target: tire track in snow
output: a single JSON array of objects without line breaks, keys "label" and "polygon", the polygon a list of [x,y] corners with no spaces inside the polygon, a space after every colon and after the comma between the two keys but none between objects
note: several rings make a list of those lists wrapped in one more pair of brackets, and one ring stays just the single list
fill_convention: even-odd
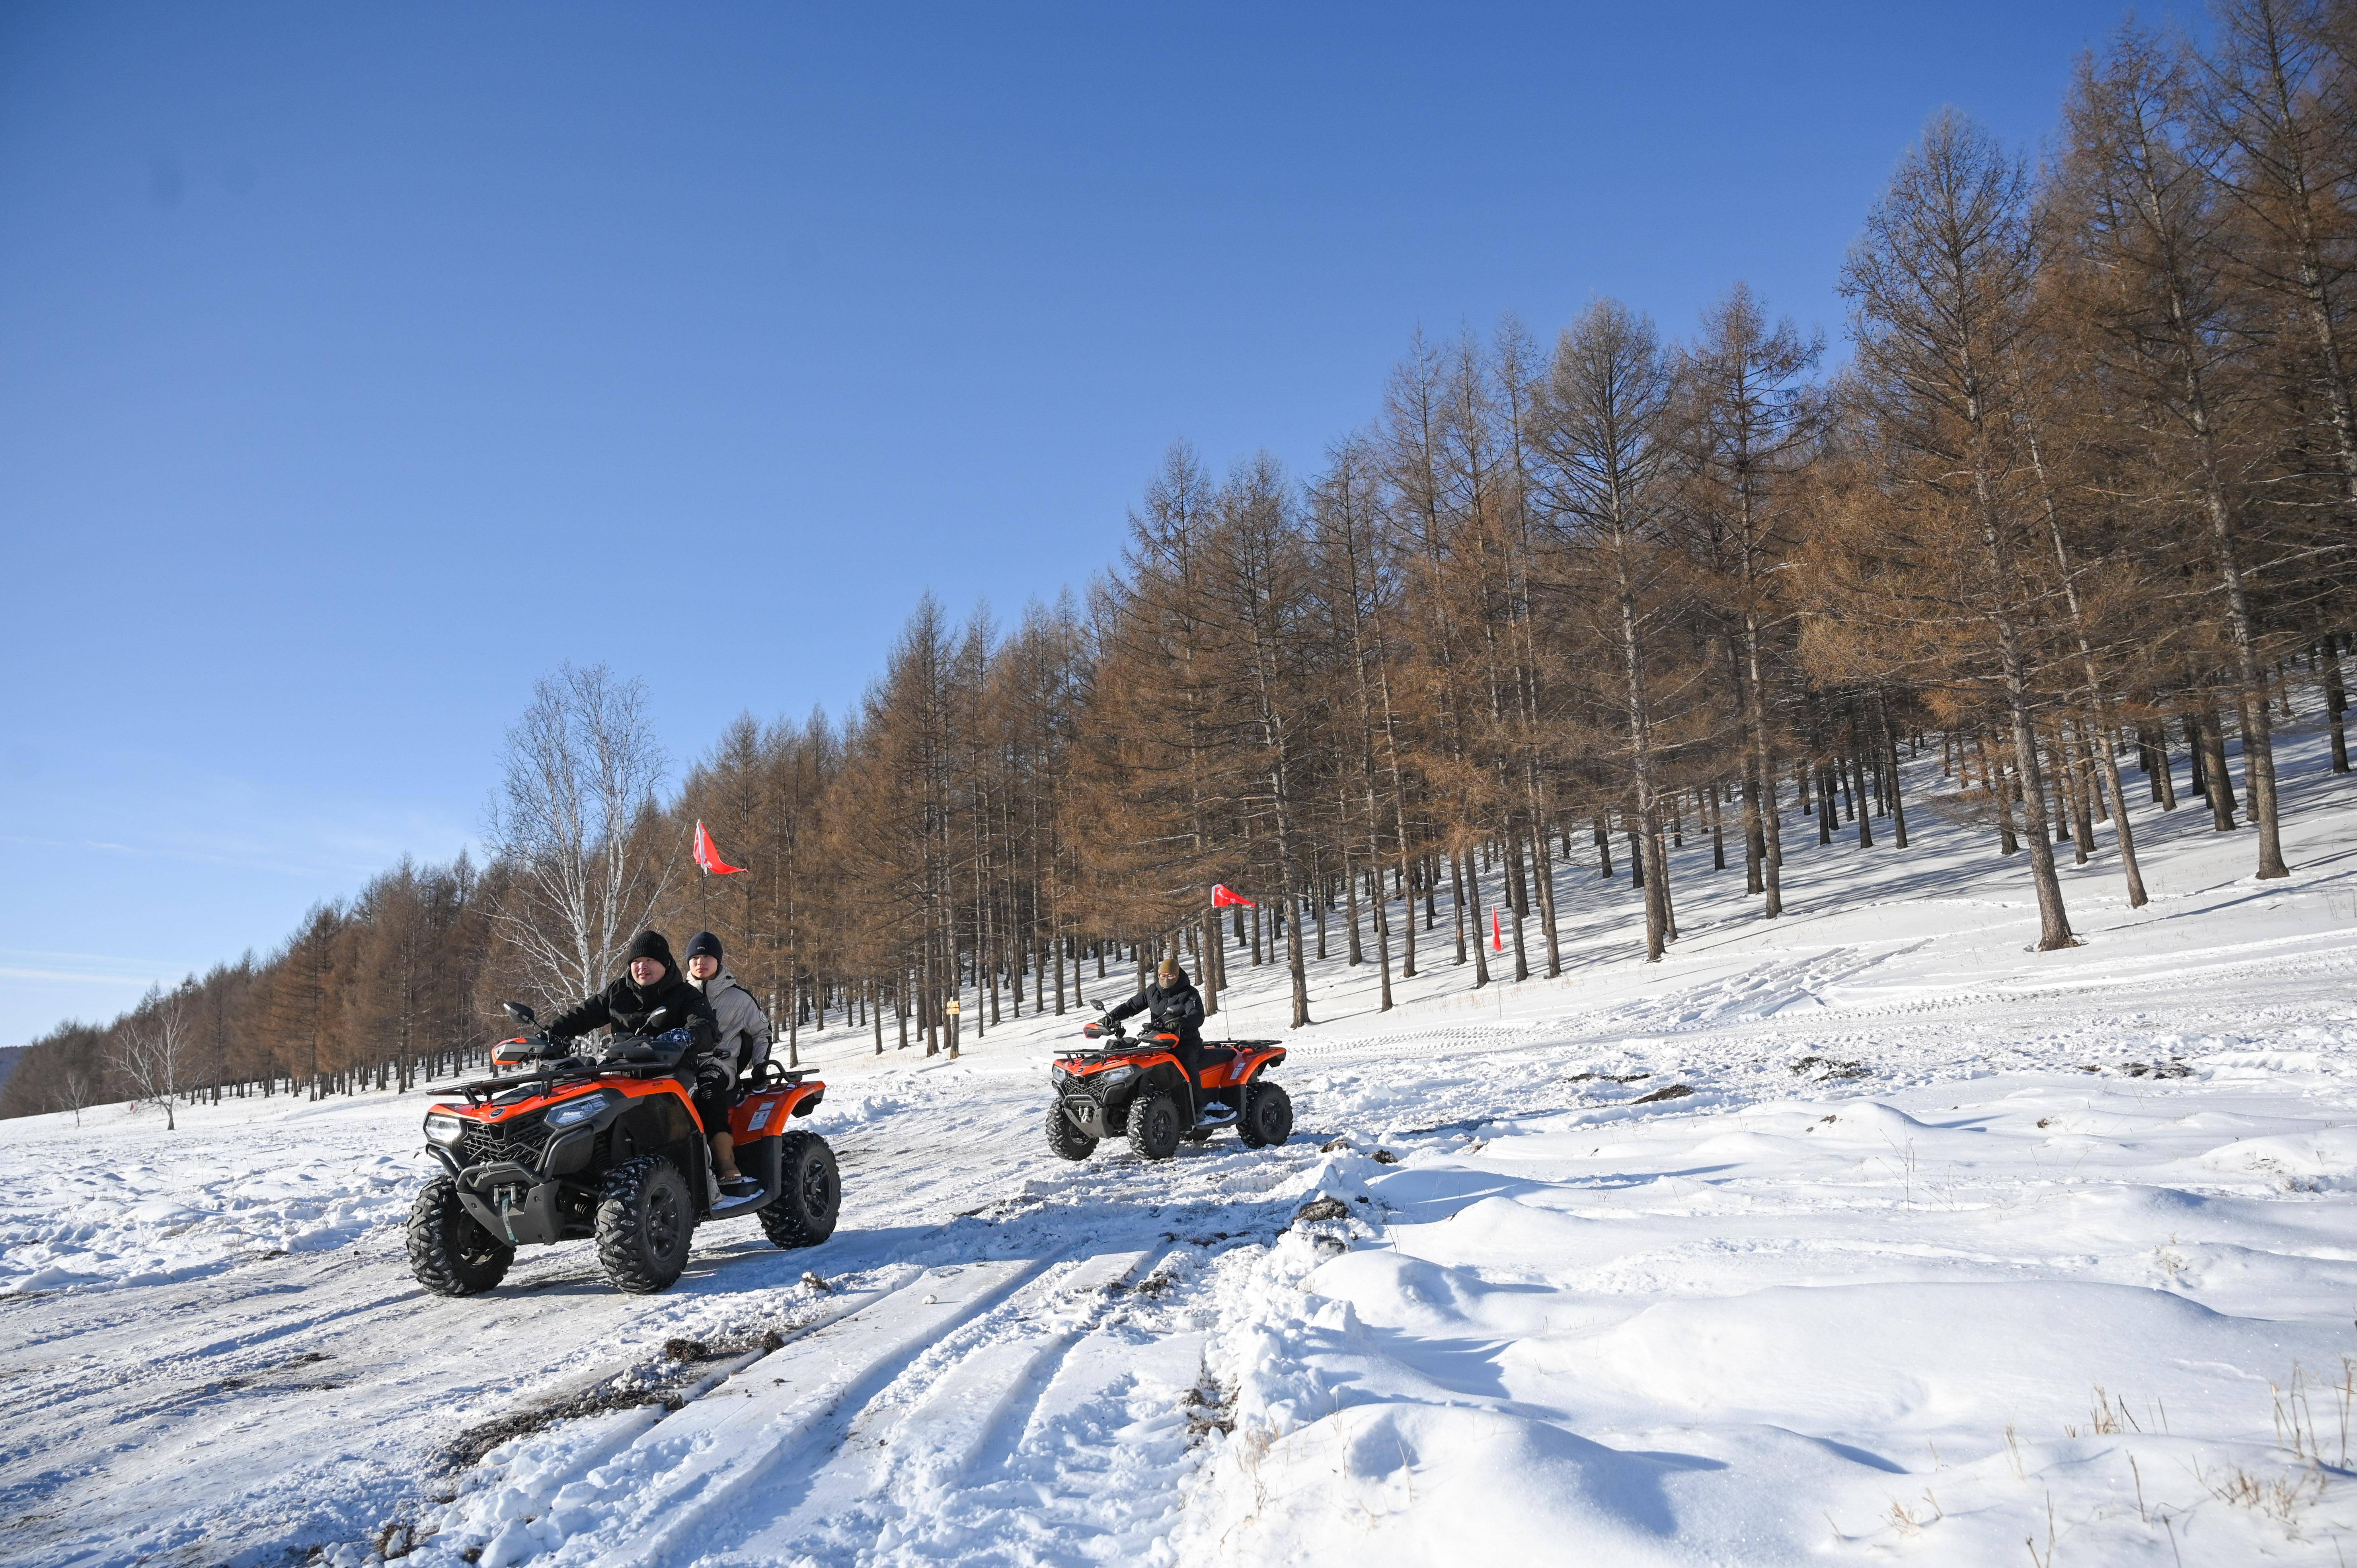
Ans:
[{"label": "tire track in snow", "polygon": [[544,1520],[513,1520],[481,1552],[481,1561],[506,1563],[534,1548],[552,1546],[551,1563],[591,1563],[651,1568],[677,1560],[690,1541],[706,1539],[760,1487],[766,1503],[791,1486],[801,1452],[815,1443],[831,1455],[851,1439],[858,1416],[924,1347],[990,1307],[1060,1259],[931,1267],[887,1297],[772,1352],[643,1435],[588,1477],[557,1490]]},{"label": "tire track in snow", "polygon": [[[1157,1247],[1070,1259],[1029,1280],[936,1347],[940,1354],[919,1357],[844,1425],[839,1444],[825,1453],[805,1453],[807,1474],[763,1499],[772,1517],[708,1551],[719,1562],[767,1563],[837,1546],[856,1561],[892,1531],[923,1524],[952,1495],[966,1489],[996,1437],[1013,1430],[1010,1452],[1051,1381],[1103,1315],[1111,1294],[1135,1276],[1147,1277],[1170,1250]],[[1043,1316],[1065,1326],[1031,1332]],[[1055,1310],[1078,1296],[1079,1310]]]},{"label": "tire track in snow", "polygon": [[[473,1550],[487,1568],[520,1562],[622,1561],[655,1568],[702,1561],[867,1560],[881,1541],[941,1527],[947,1514],[1000,1518],[1008,1530],[1042,1530],[1041,1495],[1070,1480],[1067,1448],[1108,1469],[1135,1464],[1134,1397],[1169,1415],[1200,1373],[1200,1342],[1167,1332],[1183,1284],[1166,1301],[1125,1286],[1163,1278],[1181,1253],[1275,1237],[1293,1206],[1270,1195],[1318,1163],[1312,1146],[1250,1153],[1231,1143],[1149,1166],[1120,1155],[1051,1169],[1007,1195],[925,1232],[928,1270],[842,1322],[799,1335],[670,1417],[649,1417],[561,1466],[509,1460],[511,1477],[455,1505],[419,1553],[420,1564],[455,1563]],[[1151,1473],[1124,1489],[1152,1519],[1176,1509],[1178,1470],[1159,1452]],[[1077,1535],[1102,1531],[1102,1510],[1091,1515],[1074,1494],[1061,1498]],[[991,1282],[968,1302],[921,1300],[948,1294],[942,1282],[985,1275]]]}]

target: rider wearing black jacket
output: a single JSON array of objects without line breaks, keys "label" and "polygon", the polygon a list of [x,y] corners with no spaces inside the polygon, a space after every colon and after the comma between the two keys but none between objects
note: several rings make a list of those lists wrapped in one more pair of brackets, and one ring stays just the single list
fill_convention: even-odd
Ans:
[{"label": "rider wearing black jacket", "polygon": [[[545,1031],[553,1039],[566,1041],[600,1026],[609,1026],[620,1034],[659,1035],[673,1028],[688,1028],[701,1036],[694,1048],[698,1055],[707,1052],[716,1036],[716,1021],[702,991],[683,978],[662,933],[651,929],[640,932],[625,950],[623,973],[600,991],[546,1023]],[[642,984],[632,972],[640,960],[650,960],[660,965],[660,972],[650,982]]]},{"label": "rider wearing black jacket", "polygon": [[1176,1033],[1179,1039],[1175,1054],[1195,1085],[1200,1088],[1202,1069],[1200,1027],[1206,1015],[1202,999],[1176,957],[1163,959],[1156,977],[1132,999],[1108,1011],[1107,1017],[1117,1022],[1143,1011],[1149,1012],[1149,1029]]},{"label": "rider wearing black jacket", "polygon": [[[696,1112],[705,1130],[726,1132],[734,1075],[733,1065],[716,1058],[716,1020],[703,990],[683,977],[662,934],[651,929],[640,932],[624,953],[624,972],[603,989],[544,1025],[554,1049],[591,1029],[608,1026],[618,1033],[655,1036],[683,1027],[690,1032],[690,1045],[680,1059],[677,1075],[692,1088]],[[736,1179],[733,1166],[718,1171],[719,1179]]]}]

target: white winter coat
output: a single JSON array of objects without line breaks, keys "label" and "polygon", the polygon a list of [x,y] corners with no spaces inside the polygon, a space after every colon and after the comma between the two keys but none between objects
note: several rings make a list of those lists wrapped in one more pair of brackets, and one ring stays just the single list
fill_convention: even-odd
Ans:
[{"label": "white winter coat", "polygon": [[768,1057],[770,1038],[769,1020],[754,998],[724,966],[710,981],[695,983],[703,992],[716,1016],[719,1055],[725,1059],[732,1059],[740,1074],[756,1067]]}]

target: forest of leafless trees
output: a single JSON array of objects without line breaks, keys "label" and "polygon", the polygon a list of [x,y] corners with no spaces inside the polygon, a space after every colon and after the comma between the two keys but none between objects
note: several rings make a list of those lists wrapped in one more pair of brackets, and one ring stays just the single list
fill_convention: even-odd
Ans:
[{"label": "forest of leafless trees", "polygon": [[[1617,300],[1598,299],[1546,344],[1510,320],[1486,337],[1413,338],[1367,420],[1301,477],[1260,454],[1217,474],[1182,443],[1146,481],[1120,560],[1086,596],[1033,607],[1010,628],[921,601],[855,714],[767,726],[740,719],[666,800],[632,688],[599,670],[554,676],[513,740],[488,864],[400,867],[309,918],[275,954],[219,968],[103,1026],[69,1026],[35,1045],[0,1093],[0,1114],[145,1092],[167,1009],[180,1096],[397,1087],[462,1065],[495,1035],[497,995],[548,999],[602,976],[635,922],[720,933],[737,975],[770,1005],[785,1055],[808,1029],[857,1024],[879,1049],[942,1049],[953,1000],[969,1047],[1011,1015],[1077,1006],[1084,983],[1179,950],[1216,1011],[1232,963],[1285,966],[1295,1027],[1310,1025],[1308,957],[1373,965],[1386,1009],[1394,978],[1460,964],[1473,987],[1563,971],[1554,894],[1566,862],[1642,886],[1642,951],[1658,960],[1678,937],[1671,845],[1694,834],[1775,920],[1783,843],[1796,832],[1905,852],[1910,808],[1972,823],[2034,889],[2044,948],[2073,941],[2057,857],[2108,860],[2140,905],[2135,818],[2185,808],[2245,842],[2256,876],[2285,875],[2272,736],[2287,716],[2322,715],[2341,774],[2357,466],[2357,2],[2227,0],[2200,47],[2130,26],[2080,64],[2050,159],[2036,167],[1953,111],[1933,116],[1868,214],[1842,273],[1851,351],[1840,362],[1738,284],[1681,341]],[[706,880],[685,865],[696,820],[748,871]],[[1938,787],[1904,800],[1901,761],[1936,758]],[[1214,881],[1259,902],[1214,913]]]}]

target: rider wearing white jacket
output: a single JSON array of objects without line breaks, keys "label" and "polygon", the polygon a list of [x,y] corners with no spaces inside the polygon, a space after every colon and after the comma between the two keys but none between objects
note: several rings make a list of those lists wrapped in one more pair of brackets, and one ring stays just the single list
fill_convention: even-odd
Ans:
[{"label": "rider wearing white jacket", "polygon": [[[706,930],[691,939],[686,950],[687,979],[703,993],[716,1019],[717,1042],[715,1054],[721,1062],[732,1064],[737,1076],[749,1072],[768,1058],[770,1044],[770,1023],[758,1003],[723,965],[721,943],[716,935]],[[710,1135],[717,1165],[725,1171],[734,1171],[733,1137],[725,1128]],[[723,1179],[722,1186],[750,1185],[738,1177]]]}]

